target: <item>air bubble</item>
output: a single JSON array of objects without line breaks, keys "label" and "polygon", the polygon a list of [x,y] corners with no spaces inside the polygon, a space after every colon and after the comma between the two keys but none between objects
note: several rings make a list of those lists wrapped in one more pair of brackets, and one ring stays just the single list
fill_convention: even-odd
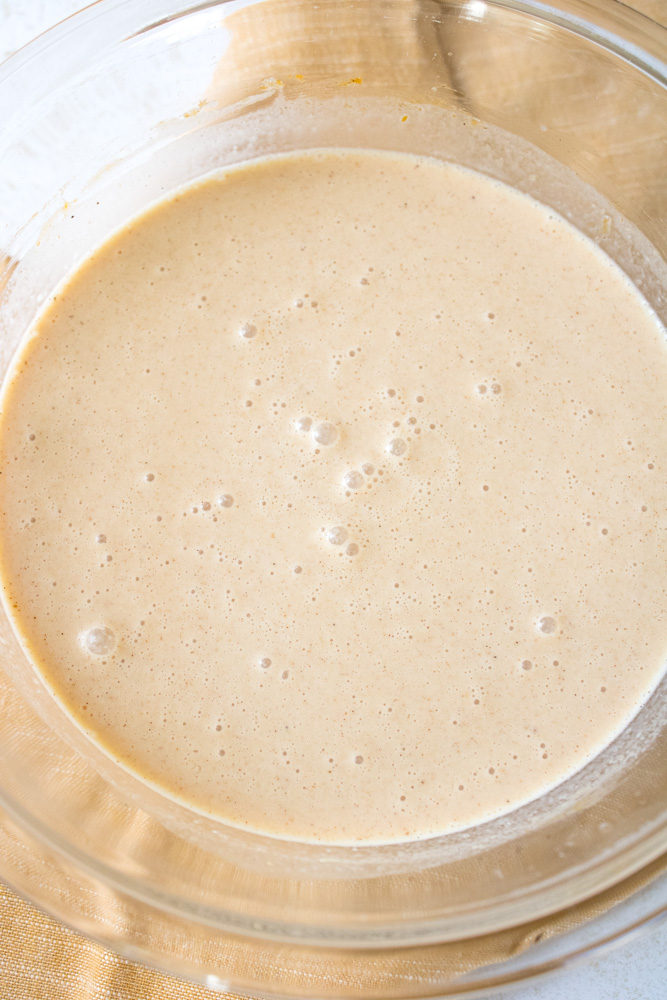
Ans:
[{"label": "air bubble", "polygon": [[480,395],[485,395],[487,391],[487,386],[484,384],[479,384],[476,388],[477,393]]},{"label": "air bubble", "polygon": [[521,662],[521,668],[526,671],[528,671],[532,669],[533,665],[532,661],[526,659]]},{"label": "air bubble", "polygon": [[407,451],[407,444],[403,439],[395,438],[389,442],[386,449],[389,454],[396,456],[401,456]]},{"label": "air bubble", "polygon": [[297,430],[307,432],[311,427],[312,423],[312,419],[306,416],[302,416],[296,420],[295,424]]},{"label": "air bubble", "polygon": [[223,507],[228,508],[232,506],[234,502],[234,498],[228,494],[223,494],[219,499],[219,504]]},{"label": "air bubble", "polygon": [[240,336],[246,339],[251,339],[255,337],[257,333],[257,329],[256,326],[250,323],[245,323],[240,327],[239,332]]},{"label": "air bubble", "polygon": [[497,395],[501,393],[502,389],[501,385],[497,383],[493,383],[491,387],[491,389],[492,393]]},{"label": "air bubble", "polygon": [[96,542],[102,544],[106,543],[107,539],[106,535],[104,534],[98,534],[96,538]]},{"label": "air bubble", "polygon": [[97,626],[85,630],[79,637],[80,644],[85,651],[96,656],[106,656],[113,652],[116,645],[116,638],[114,632],[109,628],[105,626]]},{"label": "air bubble", "polygon": [[551,635],[556,631],[557,625],[556,619],[551,616],[542,616],[537,623],[537,629],[542,633],[546,635]]},{"label": "air bubble", "polygon": [[294,574],[298,575],[302,573],[302,566],[300,565],[296,565],[293,569]]},{"label": "air bubble", "polygon": [[364,762],[364,758],[361,754],[357,754],[354,759],[355,764],[363,764]]},{"label": "air bubble", "polygon": [[147,473],[145,476],[145,481],[150,482],[154,481],[155,477],[153,473]]},{"label": "air bubble", "polygon": [[338,430],[336,426],[329,422],[322,422],[315,427],[312,433],[315,441],[319,444],[325,446],[330,446],[334,444],[338,437]]},{"label": "air bubble", "polygon": [[348,530],[342,526],[336,526],[329,529],[327,533],[327,540],[333,545],[338,546],[344,544],[348,537]]},{"label": "air bubble", "polygon": [[369,463],[364,463],[362,466],[362,472],[367,476],[372,476],[375,470],[373,465]]},{"label": "air bubble", "polygon": [[351,470],[344,475],[343,479],[343,483],[346,488],[353,490],[358,490],[364,485],[365,481],[362,473],[356,470]]},{"label": "air bubble", "polygon": [[266,657],[262,657],[259,662],[259,666],[264,669],[268,669],[271,665],[272,662],[270,658]]},{"label": "air bubble", "polygon": [[352,542],[347,546],[346,550],[346,554],[351,557],[357,555],[359,551],[359,548],[357,544]]}]

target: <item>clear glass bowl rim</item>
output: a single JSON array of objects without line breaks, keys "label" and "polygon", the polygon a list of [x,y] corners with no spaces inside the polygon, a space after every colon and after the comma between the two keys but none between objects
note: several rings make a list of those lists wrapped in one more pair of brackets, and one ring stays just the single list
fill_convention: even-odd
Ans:
[{"label": "clear glass bowl rim", "polygon": [[[48,89],[48,81],[34,86],[35,77],[30,70],[45,54],[51,56],[68,41],[69,61],[61,64],[64,73],[70,73],[90,49],[89,43],[76,45],[76,38],[86,39],[92,29],[101,47],[126,42],[158,25],[207,8],[242,6],[242,0],[205,0],[199,3],[184,4],[180,10],[166,17],[159,15],[163,0],[145,0],[141,14],[133,13],[129,0],[96,0],[89,5],[45,31],[0,64],[0,87],[21,82],[21,78],[31,76],[34,96]],[[557,5],[533,0],[484,0],[486,6],[504,8],[528,15],[572,32],[613,53],[667,88],[667,28],[618,0],[605,0],[604,5],[593,0],[571,0],[568,6],[575,9],[574,13]],[[627,926],[580,949],[571,950],[555,959],[506,975],[499,973],[494,980],[484,984],[484,990],[510,985],[577,962],[585,956],[604,954],[643,927],[654,926],[667,917],[667,879],[664,902]],[[111,885],[119,883],[117,874],[107,873],[98,865],[94,865],[90,873]],[[114,942],[113,948],[131,960],[139,955],[136,945],[123,946],[125,942]],[[481,988],[472,983],[469,989],[460,984],[457,995],[469,995]],[[49,839],[44,830],[36,827],[30,831],[47,845]],[[143,895],[128,884],[121,890],[141,899]],[[86,931],[86,936],[108,946],[103,936]],[[154,956],[147,952],[144,957],[150,965],[158,965]],[[181,914],[186,921],[192,918],[192,910],[184,908]],[[51,842],[48,846],[67,854],[62,845]],[[118,14],[111,31],[105,21]],[[74,860],[85,870],[84,859],[78,856]],[[159,907],[160,900],[150,899],[150,905]],[[36,891],[33,902],[42,906]],[[667,852],[667,829],[663,847]],[[468,0],[461,0],[460,7],[466,7]],[[4,804],[0,788],[0,808]],[[174,969],[165,967],[165,971],[174,973]],[[58,913],[52,912],[53,917],[61,919]],[[7,802],[9,815],[13,811]]]}]

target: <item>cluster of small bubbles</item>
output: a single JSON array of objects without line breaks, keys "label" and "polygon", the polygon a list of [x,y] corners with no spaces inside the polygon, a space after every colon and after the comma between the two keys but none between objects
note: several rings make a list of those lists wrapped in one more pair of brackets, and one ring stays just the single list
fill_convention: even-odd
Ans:
[{"label": "cluster of small bubbles", "polygon": [[403,439],[395,438],[389,442],[386,449],[388,453],[396,457],[401,456],[407,451],[407,444]]},{"label": "cluster of small bubbles", "polygon": [[270,658],[266,657],[262,657],[259,662],[259,666],[264,669],[268,669],[271,665],[272,662]]},{"label": "cluster of small bubbles", "polygon": [[551,635],[556,631],[557,623],[555,618],[549,615],[540,617],[537,623],[537,630],[546,635]]},{"label": "cluster of small bubbles", "polygon": [[234,498],[228,494],[224,494],[219,498],[219,502],[220,506],[227,508],[231,507],[234,502]]},{"label": "cluster of small bubbles", "polygon": [[338,429],[334,424],[325,421],[316,425],[312,432],[313,438],[315,442],[323,446],[330,446],[334,444],[338,437]]},{"label": "cluster of small bubbles", "polygon": [[351,470],[344,475],[343,479],[343,483],[346,488],[353,490],[357,490],[364,486],[365,481],[362,473],[356,470]]},{"label": "cluster of small bubbles", "polygon": [[250,323],[245,323],[240,327],[239,332],[240,336],[246,339],[251,339],[256,336],[257,332],[256,326]]},{"label": "cluster of small bubbles", "polygon": [[346,550],[346,554],[351,557],[357,555],[359,551],[359,548],[357,544],[353,542],[348,544]]},{"label": "cluster of small bubbles", "polygon": [[332,545],[339,546],[345,543],[348,537],[348,532],[346,528],[342,526],[334,526],[327,531],[327,539]]},{"label": "cluster of small bubbles", "polygon": [[312,419],[306,416],[302,416],[297,419],[295,423],[296,429],[300,431],[307,432],[311,427],[312,423]]},{"label": "cluster of small bubbles", "polygon": [[102,544],[106,543],[107,539],[106,535],[104,534],[98,534],[96,538],[96,542]]},{"label": "cluster of small bubbles", "polygon": [[81,633],[79,637],[79,643],[86,652],[96,656],[106,656],[113,652],[116,645],[116,638],[114,632],[106,626],[96,626],[88,629]]},{"label": "cluster of small bubbles", "polygon": [[373,465],[369,463],[364,463],[361,468],[363,473],[367,476],[372,476],[375,470]]},{"label": "cluster of small bubbles", "polygon": [[529,659],[525,659],[521,661],[521,668],[526,671],[527,671],[531,670],[533,666],[532,661],[528,660]]}]

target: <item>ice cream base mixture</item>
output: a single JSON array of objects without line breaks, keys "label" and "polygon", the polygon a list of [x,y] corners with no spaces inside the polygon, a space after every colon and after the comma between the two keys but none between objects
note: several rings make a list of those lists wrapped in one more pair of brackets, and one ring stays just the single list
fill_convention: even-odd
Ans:
[{"label": "ice cream base mixture", "polygon": [[530,800],[569,776],[617,735],[653,689],[665,667],[667,358],[664,330],[626,277],[596,246],[550,210],[498,182],[452,165],[402,154],[321,150],[265,159],[210,176],[170,196],[118,231],[71,275],[39,314],[5,384],[0,425],[0,545],[4,599],[26,652],[66,710],[115,760],[179,800],[231,823],[273,835],[325,843],[378,843],[430,836],[481,822]]}]

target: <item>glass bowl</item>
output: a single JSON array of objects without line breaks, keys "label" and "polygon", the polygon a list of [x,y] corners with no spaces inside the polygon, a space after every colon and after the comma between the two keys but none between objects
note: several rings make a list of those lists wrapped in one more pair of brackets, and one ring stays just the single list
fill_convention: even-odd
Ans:
[{"label": "glass bowl", "polygon": [[[116,226],[168,191],[216,168],[270,153],[331,146],[401,150],[452,160],[499,178],[553,207],[593,239],[627,272],[662,319],[667,322],[667,176],[664,165],[667,124],[667,30],[612,0],[353,0],[233,0],[183,4],[175,0],[101,0],[35,40],[0,68],[0,370],[5,373],[24,331],[55,285]],[[557,789],[498,819],[458,833],[404,844],[352,847],[300,844],[238,830],[188,809],[124,770],[77,729],[23,655],[3,609],[0,619],[0,877],[57,918],[124,955],[219,990],[288,997],[407,997],[464,995],[524,979],[605,946],[667,909],[667,880],[660,878],[619,908],[589,905],[596,918],[578,927],[564,919],[555,938],[535,930],[538,921],[608,892],[667,853],[667,680],[612,745]]]}]

